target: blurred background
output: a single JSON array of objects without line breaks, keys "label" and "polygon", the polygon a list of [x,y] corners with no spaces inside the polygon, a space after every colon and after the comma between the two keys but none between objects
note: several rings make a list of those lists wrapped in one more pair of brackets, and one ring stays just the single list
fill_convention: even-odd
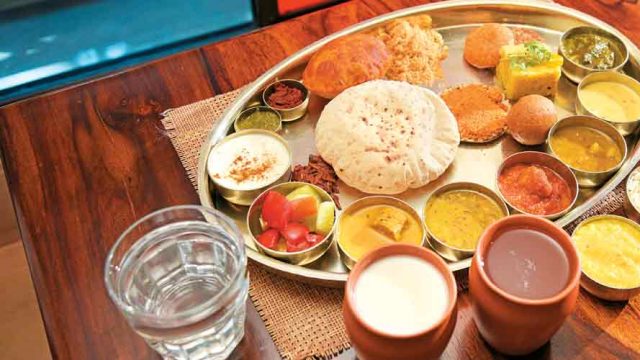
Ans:
[{"label": "blurred background", "polygon": [[[93,78],[199,46],[234,36],[339,2],[334,0],[83,0],[0,0],[0,106],[20,99]],[[51,358],[26,259],[2,168],[0,168],[0,360],[38,360]]]},{"label": "blurred background", "polygon": [[59,87],[185,50],[233,36],[338,2],[333,0],[152,0],[0,0],[0,104]]}]

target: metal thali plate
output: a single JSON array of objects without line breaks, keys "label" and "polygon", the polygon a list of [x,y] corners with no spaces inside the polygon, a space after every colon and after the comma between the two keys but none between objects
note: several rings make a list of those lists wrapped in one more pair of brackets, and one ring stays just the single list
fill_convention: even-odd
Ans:
[{"label": "metal thali plate", "polygon": [[[252,239],[248,234],[245,220],[247,208],[231,206],[216,195],[206,171],[206,166],[210,150],[219,141],[233,131],[233,121],[240,111],[256,102],[265,87],[278,78],[299,78],[310,56],[329,41],[345,35],[373,28],[393,19],[419,14],[429,14],[432,18],[434,27],[443,37],[449,49],[449,54],[443,65],[444,77],[429,87],[437,93],[451,86],[466,83],[494,84],[494,72],[474,69],[465,63],[462,54],[465,37],[469,31],[483,23],[496,22],[533,29],[543,36],[547,44],[557,49],[562,33],[571,27],[585,25],[600,27],[616,35],[623,40],[630,51],[630,60],[624,71],[637,79],[640,73],[640,53],[635,45],[613,27],[589,15],[552,3],[537,1],[448,1],[410,8],[383,15],[355,25],[320,40],[284,60],[252,83],[248,85],[217,123],[200,151],[198,174],[198,189],[200,200],[203,205],[217,208],[233,218],[244,233],[249,258],[283,276],[308,283],[333,287],[342,287],[347,278],[349,270],[341,263],[335,242],[327,253],[322,258],[307,266],[291,265],[267,256],[257,251]],[[525,148],[506,135],[493,142],[486,144],[461,144],[454,162],[440,178],[424,187],[395,195],[411,204],[421,213],[427,196],[439,186],[456,181],[476,182],[495,190],[496,171],[504,158]],[[300,120],[285,124],[281,134],[289,143],[293,151],[293,164],[307,164],[309,154],[317,153],[314,143],[314,126],[327,100],[311,95],[308,114]],[[555,222],[563,227],[576,219],[615,188],[633,168],[640,158],[640,147],[636,146],[637,133],[627,137],[628,158],[619,171],[606,183],[598,189],[581,189],[579,200],[570,212]],[[559,93],[555,100],[559,118],[574,114],[576,85],[562,77],[559,84]],[[340,200],[343,208],[356,199],[366,195],[340,182]],[[461,261],[448,263],[452,271],[458,271],[470,267],[470,258]],[[541,146],[526,149],[544,151]]]}]

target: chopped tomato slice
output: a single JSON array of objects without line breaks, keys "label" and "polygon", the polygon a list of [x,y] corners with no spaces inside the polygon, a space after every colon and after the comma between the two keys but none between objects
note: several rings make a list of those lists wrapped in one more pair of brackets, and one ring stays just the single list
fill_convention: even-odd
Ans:
[{"label": "chopped tomato slice", "polygon": [[306,238],[306,241],[312,246],[320,242],[324,237],[324,236],[319,234],[313,233],[309,233]]},{"label": "chopped tomato slice", "polygon": [[317,215],[318,207],[318,201],[314,197],[310,196],[306,196],[290,201],[291,206],[290,221],[303,221],[305,218]]},{"label": "chopped tomato slice", "polygon": [[306,241],[303,241],[297,244],[292,244],[288,242],[287,241],[286,246],[287,252],[296,252],[304,250],[312,246],[311,244]]},{"label": "chopped tomato slice", "polygon": [[276,229],[269,229],[260,234],[257,239],[259,243],[266,247],[270,249],[274,249],[277,247],[279,239],[280,239],[280,234],[278,230]]},{"label": "chopped tomato slice", "polygon": [[285,240],[287,244],[297,245],[303,242],[306,242],[307,236],[309,232],[308,228],[304,225],[299,223],[289,223],[281,233]]},{"label": "chopped tomato slice", "polygon": [[266,223],[268,227],[280,230],[283,230],[287,225],[291,210],[291,205],[285,196],[275,191],[269,191],[265,197],[261,213],[262,220]]}]

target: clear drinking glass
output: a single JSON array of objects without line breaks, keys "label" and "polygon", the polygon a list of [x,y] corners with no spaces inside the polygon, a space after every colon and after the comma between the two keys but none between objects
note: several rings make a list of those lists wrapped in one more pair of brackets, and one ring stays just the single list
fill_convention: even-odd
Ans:
[{"label": "clear drinking glass", "polygon": [[134,330],[144,338],[151,347],[167,359],[225,359],[244,336],[245,305],[248,291],[247,262],[243,240],[239,230],[232,220],[218,211],[204,207],[191,205],[166,208],[148,215],[137,221],[122,234],[108,254],[105,266],[105,282],[110,297],[127,319]]}]

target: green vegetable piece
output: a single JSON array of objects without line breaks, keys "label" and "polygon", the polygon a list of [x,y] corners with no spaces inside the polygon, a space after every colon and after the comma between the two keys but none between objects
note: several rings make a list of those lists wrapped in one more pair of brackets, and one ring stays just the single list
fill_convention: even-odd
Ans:
[{"label": "green vegetable piece", "polygon": [[514,56],[510,58],[510,63],[511,67],[515,67],[524,70],[528,67],[535,66],[543,64],[547,62],[551,59],[551,53],[549,49],[542,43],[538,41],[532,41],[524,44],[525,51],[521,54]]},{"label": "green vegetable piece", "polygon": [[331,230],[333,226],[335,219],[335,207],[334,203],[330,201],[326,201],[321,203],[318,210],[315,227],[315,232],[324,235],[328,234]]}]

